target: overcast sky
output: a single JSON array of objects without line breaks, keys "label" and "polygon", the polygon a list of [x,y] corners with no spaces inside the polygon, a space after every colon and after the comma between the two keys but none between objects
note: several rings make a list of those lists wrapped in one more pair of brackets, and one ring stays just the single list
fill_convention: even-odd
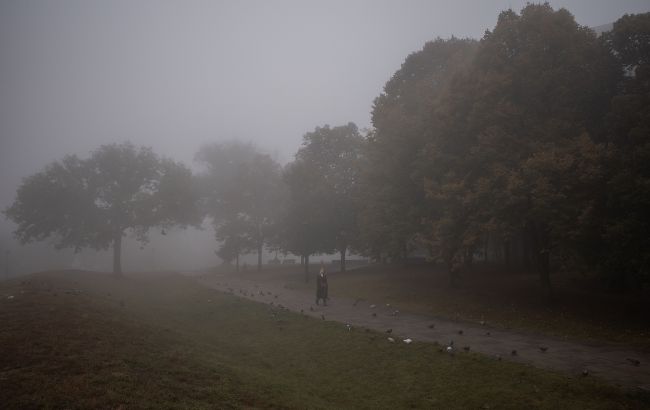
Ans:
[{"label": "overcast sky", "polygon": [[[475,1],[352,1],[133,1],[52,1],[0,0],[0,209],[10,205],[21,178],[40,170],[44,165],[69,153],[86,154],[101,144],[128,140],[190,164],[201,143],[221,139],[237,138],[251,140],[285,163],[298,148],[303,134],[322,124],[338,125],[352,121],[361,127],[369,127],[372,102],[409,53],[419,50],[428,39],[451,36],[480,38],[486,29],[492,29],[500,11],[509,8],[519,11],[526,1],[487,0]],[[569,0],[549,2],[554,8],[565,7],[573,13],[580,24],[594,26],[612,22],[623,14],[650,11],[650,0]]]}]

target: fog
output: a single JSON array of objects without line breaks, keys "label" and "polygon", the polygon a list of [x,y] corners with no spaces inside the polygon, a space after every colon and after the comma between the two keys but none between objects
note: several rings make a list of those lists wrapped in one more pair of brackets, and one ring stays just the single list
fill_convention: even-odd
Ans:
[{"label": "fog", "polygon": [[[373,100],[409,53],[419,50],[427,40],[450,36],[480,38],[486,29],[492,29],[501,10],[511,8],[518,12],[527,1],[327,1],[110,1],[21,1],[0,3],[0,210],[10,206],[21,179],[41,170],[45,165],[72,152],[86,158],[89,152],[103,144],[127,141],[151,147],[159,154],[171,157],[197,169],[192,157],[203,143],[235,138],[255,143],[281,163],[289,162],[300,145],[302,134],[324,124],[338,125],[353,121],[361,128],[369,127]],[[210,226],[202,230],[172,230],[165,237],[154,231],[150,243],[142,248],[132,240],[125,245],[124,264],[126,270],[198,269],[220,263],[213,251],[216,246]],[[3,218],[0,224],[0,248],[12,274],[55,267],[110,270],[110,253],[56,253],[45,243],[21,247],[10,239],[14,226]],[[580,24],[594,27],[614,21],[624,14],[650,11],[648,0],[580,0],[548,2],[555,8],[566,7]]]}]

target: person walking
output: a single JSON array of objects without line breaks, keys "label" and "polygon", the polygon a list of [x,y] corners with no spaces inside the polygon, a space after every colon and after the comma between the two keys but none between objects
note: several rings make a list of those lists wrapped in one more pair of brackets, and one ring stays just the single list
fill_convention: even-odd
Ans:
[{"label": "person walking", "polygon": [[320,301],[322,298],[324,306],[327,306],[328,292],[328,286],[327,277],[323,263],[321,261],[321,267],[319,273],[317,277],[316,286],[317,286],[316,293],[316,303],[318,306]]}]

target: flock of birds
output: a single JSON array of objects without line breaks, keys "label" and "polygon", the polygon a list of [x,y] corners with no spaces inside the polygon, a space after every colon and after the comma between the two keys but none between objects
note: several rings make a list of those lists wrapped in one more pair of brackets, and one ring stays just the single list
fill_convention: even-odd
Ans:
[{"label": "flock of birds", "polygon": [[[444,345],[437,350],[453,356],[457,351],[453,338]],[[263,297],[268,296],[272,296],[274,300],[279,298],[280,294],[258,290],[257,294]],[[388,335],[386,339],[389,343],[396,343],[396,339],[393,334],[393,329],[391,328],[384,331]],[[256,293],[239,288],[238,292],[241,296],[254,298]],[[272,301],[268,304],[277,309],[289,311],[290,309],[282,304]],[[389,315],[395,317],[399,315],[400,311],[392,308],[390,302],[385,305],[390,311]],[[227,285],[227,283],[223,284],[217,282],[217,286],[221,287],[225,287],[230,294],[235,295],[235,290]],[[631,365],[639,367],[641,363],[640,360],[633,358],[626,358]],[[544,354],[549,351],[549,347],[545,345],[539,345],[538,349],[540,353]],[[370,316],[377,317],[376,308],[377,304],[370,304],[369,307],[372,311]],[[414,342],[412,338],[402,338],[402,342],[408,345]],[[461,350],[468,354],[472,348],[468,345],[463,345]],[[360,302],[365,300],[361,298],[357,298],[351,305],[356,308]],[[519,356],[519,352],[515,349],[510,350],[510,356],[515,357]],[[581,373],[582,377],[590,375],[589,369],[583,369]],[[348,331],[353,331],[353,326],[349,323],[345,323],[345,326]],[[460,337],[464,335],[464,330],[458,328],[457,333]],[[497,354],[494,359],[501,361],[503,356]],[[428,325],[428,329],[435,329],[435,324],[432,323]],[[487,325],[486,321],[482,320],[479,323],[482,327]],[[316,311],[313,306],[309,306],[309,311],[315,313]],[[321,313],[320,317],[322,321],[326,320],[325,314]],[[491,331],[485,331],[484,336],[491,336]],[[300,309],[300,314],[305,315],[304,309]],[[276,317],[276,313],[272,311],[272,317]],[[366,327],[365,332],[372,332]],[[375,335],[370,340],[376,340]],[[277,323],[282,323],[279,319]]]}]

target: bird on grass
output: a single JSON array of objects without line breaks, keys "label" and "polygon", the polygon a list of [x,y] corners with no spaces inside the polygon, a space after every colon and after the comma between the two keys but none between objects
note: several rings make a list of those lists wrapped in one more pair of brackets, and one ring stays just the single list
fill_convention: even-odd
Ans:
[{"label": "bird on grass", "polygon": [[463,349],[465,352],[469,352],[470,350],[470,346],[464,346]]}]

